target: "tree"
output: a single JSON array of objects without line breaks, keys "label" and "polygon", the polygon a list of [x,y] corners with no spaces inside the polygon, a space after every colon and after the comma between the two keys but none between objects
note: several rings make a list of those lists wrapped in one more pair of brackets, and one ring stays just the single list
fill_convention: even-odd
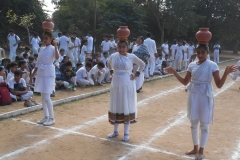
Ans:
[{"label": "tree", "polygon": [[33,24],[32,20],[36,17],[33,13],[27,14],[26,14],[22,16],[21,17],[17,15],[11,10],[9,10],[6,14],[8,15],[6,16],[8,19],[9,23],[14,23],[25,28],[27,30],[29,41],[29,45],[30,43],[30,29],[33,25]]}]

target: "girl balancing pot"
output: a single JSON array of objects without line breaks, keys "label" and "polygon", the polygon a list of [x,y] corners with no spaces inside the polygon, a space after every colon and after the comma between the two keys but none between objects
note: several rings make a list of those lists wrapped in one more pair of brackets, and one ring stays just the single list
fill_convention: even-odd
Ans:
[{"label": "girl balancing pot", "polygon": [[52,31],[54,27],[54,24],[51,19],[46,19],[42,24],[43,29],[45,30]]},{"label": "girl balancing pot", "polygon": [[120,27],[117,31],[117,36],[118,36],[120,41],[127,41],[128,38],[130,34],[130,29],[129,31],[128,26],[120,26]]},{"label": "girl balancing pot", "polygon": [[209,28],[199,28],[199,30],[196,34],[196,39],[197,39],[199,44],[208,44],[208,41],[212,38],[212,34],[209,30]]}]

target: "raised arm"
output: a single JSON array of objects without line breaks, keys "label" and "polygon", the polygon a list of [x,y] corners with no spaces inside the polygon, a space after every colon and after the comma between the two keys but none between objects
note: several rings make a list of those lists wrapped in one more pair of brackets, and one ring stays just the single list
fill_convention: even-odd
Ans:
[{"label": "raised arm", "polygon": [[231,73],[237,71],[238,67],[234,65],[230,66],[227,66],[223,75],[221,79],[220,77],[219,70],[218,70],[214,72],[213,73],[214,80],[217,87],[220,88],[223,86],[229,73]]},{"label": "raised arm", "polygon": [[187,71],[187,72],[184,78],[179,75],[176,71],[177,70],[175,70],[171,67],[167,67],[166,70],[168,74],[172,74],[176,77],[179,82],[186,86],[190,81],[191,79],[191,72]]}]

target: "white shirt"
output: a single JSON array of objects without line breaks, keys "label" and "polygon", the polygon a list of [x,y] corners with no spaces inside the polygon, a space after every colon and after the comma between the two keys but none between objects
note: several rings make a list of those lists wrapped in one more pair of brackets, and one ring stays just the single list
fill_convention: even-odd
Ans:
[{"label": "white shirt", "polygon": [[[9,88],[14,89],[14,84],[17,84],[17,83],[14,78],[14,77],[10,79],[8,83]],[[22,84],[23,87],[28,87],[26,85],[26,81],[22,78],[21,78],[18,83],[19,84]]]},{"label": "white shirt", "polygon": [[7,76],[7,78],[6,82],[8,83],[10,80],[10,79],[14,77],[14,73],[13,73],[10,71]]},{"label": "white shirt", "polygon": [[101,59],[105,66],[106,66],[108,59],[109,58],[102,57]]},{"label": "white shirt", "polygon": [[60,37],[59,40],[60,45],[59,49],[64,49],[65,50],[65,54],[67,50],[68,52],[68,46],[69,38],[68,38],[64,35]]},{"label": "white shirt", "polygon": [[93,75],[97,74],[97,73],[99,70],[96,64],[93,68],[92,66],[92,69],[90,71],[90,75],[92,75],[93,73]]},{"label": "white shirt", "polygon": [[79,79],[85,79],[87,76],[87,72],[85,68],[86,67],[81,67],[76,73],[76,78]]},{"label": "white shirt", "polygon": [[[19,45],[13,46],[13,45],[17,43],[18,40],[19,42],[20,38],[16,35],[14,34],[12,37],[9,33],[8,37],[9,43],[10,48],[11,47],[16,47]],[[16,42],[16,40],[17,40],[17,41]]]},{"label": "white shirt", "polygon": [[172,44],[171,48],[170,48],[172,52],[172,55],[176,54],[175,53],[176,48],[177,44]]},{"label": "white shirt", "polygon": [[183,46],[181,46],[177,45],[175,50],[177,51],[176,54],[176,56],[183,56],[183,52],[182,51],[184,50]]},{"label": "white shirt", "polygon": [[156,45],[155,41],[150,38],[148,38],[144,40],[144,44],[147,46],[149,51],[150,57],[154,57],[154,54],[157,53]]},{"label": "white shirt", "polygon": [[164,55],[169,53],[169,48],[168,44],[164,43],[163,43],[161,47],[162,47],[165,52],[166,53],[162,52],[162,54],[164,54]]},{"label": "white shirt", "polygon": [[101,45],[103,49],[102,48],[103,52],[109,51],[110,49],[111,47],[112,49],[112,43],[109,41],[102,41]]},{"label": "white shirt", "polygon": [[188,46],[186,45],[183,46],[184,53],[187,53]]},{"label": "white shirt", "polygon": [[4,81],[3,76],[0,76],[0,80],[1,84],[3,82],[5,82],[5,79]]},{"label": "white shirt", "polygon": [[83,45],[81,51],[81,56],[86,56],[86,53],[84,52],[87,52],[87,46]]},{"label": "white shirt", "polygon": [[68,54],[73,54],[75,49],[76,48],[69,49],[69,47],[73,47],[74,45],[74,43],[70,41],[68,44]]},{"label": "white shirt", "polygon": [[77,53],[79,50],[80,45],[81,47],[81,40],[80,39],[76,37],[75,40],[74,44],[76,44],[74,45],[78,47],[76,47],[74,52]]},{"label": "white shirt", "polygon": [[38,39],[40,38],[37,38],[33,37],[31,41],[32,48],[33,48],[37,50],[39,49],[39,42],[42,41]]},{"label": "white shirt", "polygon": [[92,53],[93,47],[93,38],[94,37],[90,36],[87,38],[88,42],[87,51],[88,53]]},{"label": "white shirt", "polygon": [[191,47],[189,44],[188,49],[188,54],[191,56],[194,52],[195,47],[192,45]]},{"label": "white shirt", "polygon": [[162,62],[165,61],[165,58],[159,59],[161,58],[157,58],[155,62],[156,65],[162,65]]},{"label": "white shirt", "polygon": [[219,44],[215,44],[213,48],[217,48],[215,49],[214,50],[215,53],[219,53],[220,48],[221,48]]}]

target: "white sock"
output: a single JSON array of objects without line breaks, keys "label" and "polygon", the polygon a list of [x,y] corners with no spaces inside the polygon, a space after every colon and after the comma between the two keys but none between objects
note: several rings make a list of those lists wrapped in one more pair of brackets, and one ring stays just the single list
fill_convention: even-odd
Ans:
[{"label": "white sock", "polygon": [[123,141],[129,141],[129,132],[130,126],[130,122],[126,123],[124,125],[124,136]]},{"label": "white sock", "polygon": [[108,135],[109,138],[112,138],[118,136],[118,134],[119,124],[114,124],[114,132],[109,134]]}]

